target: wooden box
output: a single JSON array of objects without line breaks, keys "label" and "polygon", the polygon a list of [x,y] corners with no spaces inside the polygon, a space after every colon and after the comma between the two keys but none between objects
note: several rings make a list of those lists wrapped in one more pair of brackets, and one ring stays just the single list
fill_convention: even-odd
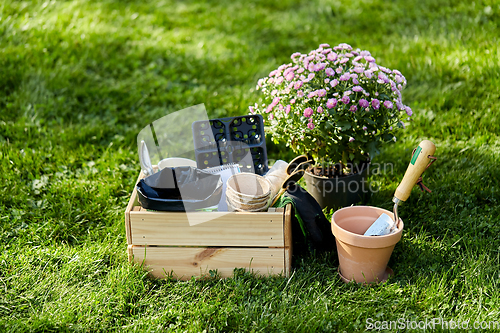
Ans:
[{"label": "wooden box", "polygon": [[[220,277],[232,276],[234,268],[244,268],[260,275],[289,275],[291,267],[292,247],[291,216],[291,207],[272,209],[268,212],[253,213],[247,212],[190,212],[190,226],[186,213],[149,211],[142,208],[137,200],[137,192],[135,187],[125,212],[125,221],[129,261],[141,264],[155,277],[161,278],[171,275],[174,279],[187,280],[193,276],[200,277],[209,275],[211,270],[216,270]],[[198,224],[192,222],[198,218],[205,220],[206,214],[211,214],[211,220]],[[143,177],[142,172],[139,180]]]}]

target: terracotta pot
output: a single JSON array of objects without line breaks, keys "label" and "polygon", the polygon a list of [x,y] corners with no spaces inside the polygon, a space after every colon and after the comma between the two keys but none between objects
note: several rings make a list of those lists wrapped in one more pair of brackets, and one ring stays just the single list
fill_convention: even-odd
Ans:
[{"label": "terracotta pot", "polygon": [[354,280],[359,283],[381,282],[386,279],[390,269],[387,266],[390,257],[396,244],[401,238],[404,225],[403,220],[399,220],[398,228],[396,232],[385,236],[364,236],[363,234],[380,215],[384,213],[393,218],[393,213],[381,208],[366,206],[354,206],[341,209],[333,214],[331,223],[332,231],[336,239],[337,250],[339,258],[339,270],[341,276],[345,282]]},{"label": "terracotta pot", "polygon": [[360,165],[360,169],[358,173],[354,173],[346,176],[330,178],[322,176],[317,176],[307,170],[304,177],[308,191],[316,200],[322,208],[334,209],[351,205],[362,201],[369,192],[369,187],[366,180],[367,178],[369,162]]}]

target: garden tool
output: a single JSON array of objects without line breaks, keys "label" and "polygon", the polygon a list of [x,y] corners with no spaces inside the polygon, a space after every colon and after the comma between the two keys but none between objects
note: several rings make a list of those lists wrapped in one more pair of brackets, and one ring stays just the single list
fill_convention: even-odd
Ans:
[{"label": "garden tool", "polygon": [[146,177],[147,176],[152,175],[154,172],[151,161],[147,146],[144,140],[142,140],[140,145],[139,148],[139,156],[141,168]]},{"label": "garden tool", "polygon": [[272,207],[277,201],[280,197],[287,189],[289,186],[294,184],[302,178],[305,172],[303,169],[301,170],[297,170],[287,177],[283,183],[280,191],[276,196],[270,206]]},{"label": "garden tool", "polygon": [[[295,172],[301,170],[305,170],[313,161],[308,156],[304,155],[300,155],[287,164],[284,161],[278,160],[269,172],[265,177],[267,179],[271,182],[272,188],[271,198],[273,198],[273,203],[276,202],[279,197],[282,193],[278,194],[282,189],[282,185],[286,178]],[[285,166],[282,165],[285,164]]]},{"label": "garden tool", "polygon": [[300,170],[304,170],[313,162],[312,159],[305,155],[300,155],[295,158],[289,163],[286,172],[289,176],[290,175],[295,171]]},{"label": "garden tool", "polygon": [[394,222],[387,214],[382,214],[369,228],[364,234],[368,236],[379,236],[388,234],[394,231],[397,227],[399,221],[398,210],[398,205],[407,200],[410,195],[412,188],[415,184],[419,185],[422,191],[426,190],[430,193],[432,192],[423,184],[421,175],[437,158],[433,156],[436,149],[435,145],[430,140],[424,140],[413,151],[410,163],[402,180],[396,190],[393,198],[394,206],[393,210],[394,216]]}]

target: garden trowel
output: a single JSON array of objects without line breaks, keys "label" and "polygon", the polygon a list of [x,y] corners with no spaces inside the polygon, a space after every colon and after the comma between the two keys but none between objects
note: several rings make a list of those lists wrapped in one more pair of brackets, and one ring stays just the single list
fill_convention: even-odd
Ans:
[{"label": "garden trowel", "polygon": [[412,189],[415,184],[419,185],[422,191],[425,189],[430,193],[431,191],[423,185],[421,175],[436,159],[433,155],[436,149],[435,145],[430,140],[423,140],[413,152],[411,160],[402,181],[396,190],[392,201],[395,203],[393,208],[394,216],[394,221],[386,214],[382,214],[368,229],[364,234],[367,236],[380,236],[389,234],[396,230],[399,221],[398,210],[398,205],[408,199]]}]

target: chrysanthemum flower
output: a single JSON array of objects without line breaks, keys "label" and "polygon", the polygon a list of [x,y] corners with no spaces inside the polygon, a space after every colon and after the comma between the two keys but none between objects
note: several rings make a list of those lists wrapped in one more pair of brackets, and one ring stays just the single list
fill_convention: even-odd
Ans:
[{"label": "chrysanthemum flower", "polygon": [[305,109],[303,114],[306,118],[310,118],[313,114],[313,112],[314,112],[312,108],[309,107]]},{"label": "chrysanthemum flower", "polygon": [[328,100],[326,106],[330,109],[334,108],[337,104],[337,99],[333,98]]}]

